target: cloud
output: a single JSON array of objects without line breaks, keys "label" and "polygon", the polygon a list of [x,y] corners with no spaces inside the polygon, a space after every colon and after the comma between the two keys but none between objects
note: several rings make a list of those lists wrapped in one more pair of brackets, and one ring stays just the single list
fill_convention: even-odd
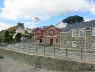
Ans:
[{"label": "cloud", "polygon": [[95,0],[89,0],[90,2],[91,8],[89,10],[94,16],[95,14]]},{"label": "cloud", "polygon": [[93,6],[90,10],[91,13],[95,15],[95,5],[93,5]]},{"label": "cloud", "polygon": [[11,27],[11,25],[1,22],[0,23],[0,31],[3,30],[7,29],[7,28]]},{"label": "cloud", "polygon": [[24,23],[26,29],[27,28],[31,28],[29,29],[36,28],[38,23],[28,22],[24,22],[25,24]]},{"label": "cloud", "polygon": [[84,9],[89,8],[89,5],[86,0],[5,0],[4,2],[5,8],[4,8],[2,13],[2,17],[6,17],[11,19],[15,19],[21,17],[30,17],[30,18],[34,16],[40,17],[40,18],[44,17],[44,18],[46,17],[47,19],[47,16],[51,16],[61,14],[68,11],[74,11]]},{"label": "cloud", "polygon": [[92,18],[84,18],[84,20],[85,22],[93,20]]},{"label": "cloud", "polygon": [[0,16],[2,18],[3,18],[16,19],[16,16],[14,11],[16,11],[12,9],[15,9],[11,6],[13,6],[13,4],[12,0],[4,0],[4,6],[6,7],[2,8],[2,12]]},{"label": "cloud", "polygon": [[60,22],[59,24],[55,25],[56,27],[62,29],[60,28],[64,28],[68,25],[66,23]]}]

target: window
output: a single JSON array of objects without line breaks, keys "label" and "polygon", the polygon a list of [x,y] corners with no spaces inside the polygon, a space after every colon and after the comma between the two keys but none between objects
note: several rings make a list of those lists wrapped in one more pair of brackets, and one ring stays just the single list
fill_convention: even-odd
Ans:
[{"label": "window", "polygon": [[95,50],[95,43],[92,43],[91,48],[93,50]]},{"label": "window", "polygon": [[78,32],[75,28],[73,31],[72,29],[72,37],[78,37]]},{"label": "window", "polygon": [[84,30],[80,30],[79,32],[79,36],[82,37],[85,35],[85,31]]},{"label": "window", "polygon": [[54,31],[52,30],[50,30],[49,33],[49,35],[52,35],[50,36],[54,35]]},{"label": "window", "polygon": [[78,46],[77,41],[72,41],[72,47],[77,47]]},{"label": "window", "polygon": [[92,36],[95,36],[95,28],[92,28]]},{"label": "window", "polygon": [[72,30],[72,37],[83,37],[85,33],[84,30],[79,30],[75,29],[77,30]]}]

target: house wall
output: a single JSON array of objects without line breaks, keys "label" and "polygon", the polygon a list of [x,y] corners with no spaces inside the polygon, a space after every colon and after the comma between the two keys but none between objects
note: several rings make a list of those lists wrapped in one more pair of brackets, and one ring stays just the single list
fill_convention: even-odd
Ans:
[{"label": "house wall", "polygon": [[92,36],[95,36],[95,28],[92,28]]},{"label": "house wall", "polygon": [[[47,45],[51,44],[55,44],[57,41],[59,37],[58,38],[60,31],[53,27],[52,27],[45,29],[41,29],[35,30],[34,34],[35,32],[34,37],[35,35],[35,40],[38,40],[40,42],[38,43],[45,44],[49,44]],[[51,33],[52,30],[53,33]]]},{"label": "house wall", "polygon": [[73,29],[71,30],[72,36],[73,37],[84,37],[85,35],[85,31],[87,30],[83,29],[79,28],[80,29]]}]

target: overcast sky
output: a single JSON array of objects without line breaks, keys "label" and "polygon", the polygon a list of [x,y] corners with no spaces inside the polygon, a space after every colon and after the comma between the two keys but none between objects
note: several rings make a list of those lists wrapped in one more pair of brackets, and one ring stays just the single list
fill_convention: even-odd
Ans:
[{"label": "overcast sky", "polygon": [[65,18],[69,16],[75,15],[79,15],[84,17],[86,21],[95,19],[95,7],[94,0],[0,0],[0,30],[4,29],[8,27],[16,25],[17,22],[24,22],[26,27],[33,28],[39,26],[51,25],[52,24],[54,25],[59,23]]}]

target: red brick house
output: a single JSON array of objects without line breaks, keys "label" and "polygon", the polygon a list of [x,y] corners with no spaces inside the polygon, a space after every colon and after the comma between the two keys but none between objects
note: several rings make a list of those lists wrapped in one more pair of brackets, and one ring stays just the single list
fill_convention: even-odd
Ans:
[{"label": "red brick house", "polygon": [[33,30],[33,32],[35,40],[38,40],[43,37],[43,32],[42,28],[37,28]]},{"label": "red brick house", "polygon": [[36,28],[34,31],[35,40],[36,40],[40,43],[38,44],[43,44],[52,45],[57,43],[59,38],[59,34],[61,30],[53,26],[48,26],[50,27],[40,28]]}]

